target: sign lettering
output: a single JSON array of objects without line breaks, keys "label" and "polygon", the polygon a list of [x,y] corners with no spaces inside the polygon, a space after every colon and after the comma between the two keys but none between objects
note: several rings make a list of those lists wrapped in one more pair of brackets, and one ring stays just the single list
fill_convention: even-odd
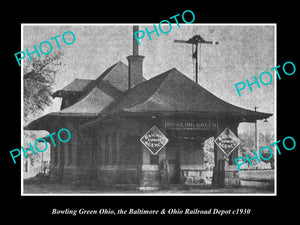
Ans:
[{"label": "sign lettering", "polygon": [[219,124],[215,121],[182,121],[170,120],[165,122],[165,128],[168,129],[187,129],[204,130],[208,130],[217,129],[218,125]]}]

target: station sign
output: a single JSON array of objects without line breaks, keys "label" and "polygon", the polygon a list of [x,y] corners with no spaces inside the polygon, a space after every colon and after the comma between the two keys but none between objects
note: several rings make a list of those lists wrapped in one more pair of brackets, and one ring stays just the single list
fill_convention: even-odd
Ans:
[{"label": "station sign", "polygon": [[227,157],[236,149],[241,142],[239,138],[228,128],[226,128],[215,140],[216,145],[222,150]]},{"label": "station sign", "polygon": [[151,154],[156,155],[157,155],[160,150],[167,144],[169,140],[168,139],[156,126],[153,126],[140,140],[143,144],[150,152]]}]

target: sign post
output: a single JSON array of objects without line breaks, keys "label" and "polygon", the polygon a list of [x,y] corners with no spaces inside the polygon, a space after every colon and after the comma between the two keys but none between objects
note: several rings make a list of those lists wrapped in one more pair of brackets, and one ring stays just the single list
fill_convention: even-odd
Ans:
[{"label": "sign post", "polygon": [[227,127],[215,140],[214,142],[218,147],[224,154],[224,159],[218,159],[214,168],[213,181],[213,186],[219,188],[224,188],[225,186],[225,180],[227,179],[228,183],[230,179],[236,179],[231,177],[233,176],[231,175],[227,175],[233,172],[231,171],[225,171],[225,162],[233,151],[239,146],[241,142],[239,138]]}]

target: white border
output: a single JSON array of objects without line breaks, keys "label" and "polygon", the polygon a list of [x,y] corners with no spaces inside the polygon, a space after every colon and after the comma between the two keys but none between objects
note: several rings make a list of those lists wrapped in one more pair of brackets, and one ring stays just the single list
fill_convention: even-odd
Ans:
[{"label": "white border", "polygon": [[[275,151],[275,163],[274,176],[275,180],[274,185],[274,193],[226,193],[228,194],[222,193],[209,194],[201,193],[195,193],[191,194],[185,193],[178,194],[174,193],[170,194],[151,193],[143,193],[139,194],[135,193],[119,193],[79,194],[57,194],[59,193],[51,194],[23,194],[24,187],[23,178],[23,157],[21,157],[21,196],[277,196],[277,152]],[[21,51],[23,51],[23,26],[126,26],[139,25],[143,26],[148,25],[152,26],[154,24],[148,23],[128,23],[124,24],[106,23],[101,24],[101,23],[50,23],[37,24],[35,23],[21,23]],[[195,26],[193,25],[202,26],[274,26],[274,66],[277,66],[277,23],[213,23],[193,23],[191,24],[180,24],[180,26]],[[23,64],[21,61],[21,132],[21,144],[23,147]],[[277,79],[273,79],[275,80],[274,92],[275,96],[274,113],[274,120],[275,142],[277,139]]]},{"label": "white border", "polygon": [[[23,138],[24,131],[23,126],[24,128],[23,122],[24,108],[23,110],[24,97],[23,99],[24,90],[23,73],[23,69],[24,69],[23,65],[23,61],[21,61],[21,128],[20,126],[21,134],[21,146],[25,146],[23,144],[24,136]],[[24,186],[23,171],[23,167],[24,163],[23,160],[24,156],[22,156],[20,161],[21,165],[21,196],[26,195],[22,192],[24,191]],[[25,50],[23,48],[24,41],[23,43],[23,24],[21,24],[21,51]]]}]

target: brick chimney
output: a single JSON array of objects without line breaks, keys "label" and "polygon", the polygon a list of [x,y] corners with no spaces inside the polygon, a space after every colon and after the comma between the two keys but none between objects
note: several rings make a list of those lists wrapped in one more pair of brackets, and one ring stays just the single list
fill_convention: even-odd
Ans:
[{"label": "brick chimney", "polygon": [[134,33],[138,31],[139,30],[139,26],[133,26],[133,55],[131,55],[127,57],[128,63],[128,89],[130,89],[136,85],[142,82],[143,82],[143,62],[144,56],[139,55],[139,47],[136,39],[134,35]]}]

